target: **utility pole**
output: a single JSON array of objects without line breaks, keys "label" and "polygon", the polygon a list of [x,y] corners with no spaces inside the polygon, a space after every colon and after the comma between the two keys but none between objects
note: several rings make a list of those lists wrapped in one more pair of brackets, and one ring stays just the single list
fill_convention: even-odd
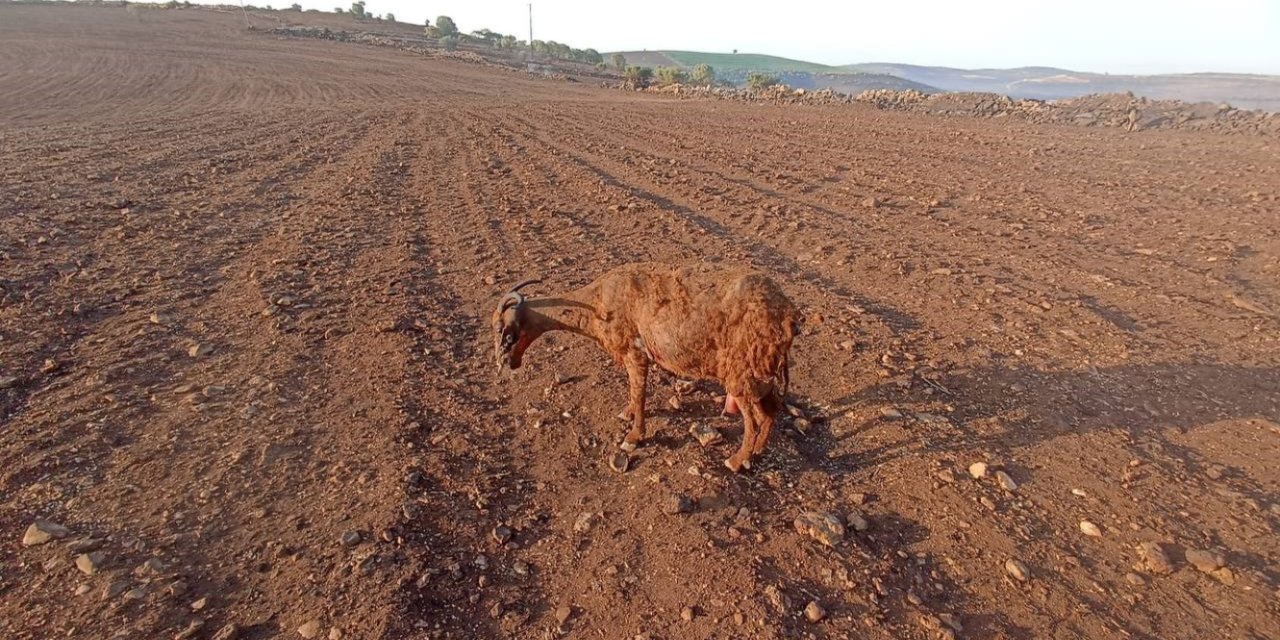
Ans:
[{"label": "utility pole", "polygon": [[528,3],[529,23],[529,41],[530,51],[532,55],[533,49],[533,28],[532,7],[532,3]]}]

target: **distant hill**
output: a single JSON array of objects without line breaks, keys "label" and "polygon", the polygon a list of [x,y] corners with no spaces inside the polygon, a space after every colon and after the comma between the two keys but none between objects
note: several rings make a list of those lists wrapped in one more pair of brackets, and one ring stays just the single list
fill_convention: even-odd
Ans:
[{"label": "distant hill", "polygon": [[1005,69],[971,69],[891,63],[867,63],[833,66],[761,54],[678,51],[632,51],[622,53],[630,64],[653,67],[674,66],[689,68],[701,63],[710,64],[722,79],[741,85],[749,71],[762,71],[775,74],[786,84],[807,89],[830,88],[849,93],[878,88],[915,89],[926,92],[955,91],[993,92],[1013,97],[1049,100],[1076,97],[1086,94],[1128,92],[1155,99],[1174,99],[1192,102],[1226,102],[1239,108],[1280,111],[1280,76],[1220,73],[1141,75],[1120,75],[1079,72],[1053,67],[1024,67]]}]

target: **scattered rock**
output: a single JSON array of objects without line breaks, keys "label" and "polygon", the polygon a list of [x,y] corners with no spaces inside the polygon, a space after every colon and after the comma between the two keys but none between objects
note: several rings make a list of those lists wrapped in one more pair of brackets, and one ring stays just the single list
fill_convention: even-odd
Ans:
[{"label": "scattered rock", "polygon": [[1146,581],[1139,574],[1131,572],[1127,572],[1124,577],[1127,582],[1134,586],[1142,586],[1146,584]]},{"label": "scattered rock", "polygon": [[588,533],[598,522],[600,517],[596,514],[591,512],[584,512],[579,515],[573,526],[574,531],[578,533]]},{"label": "scattered rock", "polygon": [[986,476],[988,471],[988,465],[983,462],[975,462],[968,467],[968,471],[971,477],[976,479],[980,479]]},{"label": "scattered rock", "polygon": [[362,541],[362,535],[359,531],[351,530],[352,531],[347,531],[342,534],[340,540],[341,545],[348,548],[356,546]]},{"label": "scattered rock", "polygon": [[563,625],[571,618],[573,612],[571,607],[566,605],[567,606],[561,606],[557,608],[554,614],[558,624]]},{"label": "scattered rock", "polygon": [[78,569],[88,575],[92,575],[101,569],[105,562],[105,554],[99,551],[80,554],[76,559],[75,563]]},{"label": "scattered rock", "polygon": [[721,433],[711,425],[699,423],[691,426],[688,432],[704,447],[720,442],[723,438]]},{"label": "scattered rock", "polygon": [[195,358],[210,355],[213,351],[212,345],[205,343],[197,343],[189,347],[188,352],[189,356]]},{"label": "scattered rock", "polygon": [[[341,640],[344,636],[343,632],[339,628],[335,627],[330,630],[328,636],[329,640]],[[500,604],[495,604],[495,607],[500,607]]]},{"label": "scattered rock", "polygon": [[889,419],[900,419],[904,417],[901,411],[892,407],[881,407],[879,412],[882,417]]},{"label": "scattered rock", "polygon": [[492,538],[500,544],[505,544],[513,538],[513,532],[511,528],[505,525],[498,525],[492,530]]},{"label": "scattered rock", "polygon": [[669,398],[668,404],[672,410],[678,411],[682,409],[682,403],[679,396],[674,395]]},{"label": "scattered rock", "polygon": [[82,538],[74,541],[68,544],[68,550],[73,553],[85,553],[99,549],[103,544],[105,540],[89,537],[91,538]]},{"label": "scattered rock", "polygon": [[129,582],[125,580],[114,580],[105,585],[101,593],[101,597],[105,601],[113,600],[126,591],[129,587]]},{"label": "scattered rock", "polygon": [[208,606],[208,597],[202,597],[190,603],[190,608],[194,611],[200,611],[204,609]]},{"label": "scattered rock", "polygon": [[74,593],[78,596],[83,595],[89,592],[92,588],[88,583],[82,584],[77,587]]},{"label": "scattered rock", "polygon": [[843,540],[845,533],[845,527],[836,516],[826,513],[811,511],[803,513],[794,520],[793,525],[800,534],[808,535],[826,546],[835,547]]},{"label": "scattered rock", "polygon": [[693,500],[689,497],[683,494],[671,494],[664,499],[662,507],[663,512],[669,515],[673,515],[692,512],[694,508]]},{"label": "scattered rock", "polygon": [[695,612],[693,608],[689,606],[684,606],[681,611],[681,619],[686,622],[689,622],[693,620],[695,616]]},{"label": "scattered rock", "polygon": [[956,480],[954,473],[951,468],[944,468],[935,473],[935,475],[939,480],[945,484],[953,484]]},{"label": "scattered rock", "polygon": [[1085,521],[1081,521],[1079,525],[1080,531],[1084,534],[1091,537],[1101,537],[1102,533],[1099,527],[1093,523],[1087,520]]},{"label": "scattered rock", "polygon": [[778,613],[786,613],[791,611],[791,601],[788,595],[775,585],[767,585],[764,590],[764,594],[767,600]]},{"label": "scattered rock", "polygon": [[995,474],[998,483],[1004,491],[1013,492],[1017,490],[1018,486],[1010,476],[1004,470],[998,470]]},{"label": "scattered rock", "polygon": [[869,524],[867,520],[861,512],[855,510],[850,512],[846,516],[846,522],[849,528],[851,528],[857,532],[864,532],[869,528]]},{"label": "scattered rock", "polygon": [[1157,574],[1167,574],[1172,572],[1174,567],[1168,556],[1164,551],[1160,544],[1155,542],[1143,542],[1137,546],[1137,550],[1147,569],[1151,572]]},{"label": "scattered rock", "polygon": [[1008,574],[1017,580],[1024,582],[1030,579],[1031,575],[1029,569],[1021,562],[1015,559],[1008,559],[1005,563],[1005,568]]},{"label": "scattered rock", "polygon": [[171,317],[167,314],[155,312],[149,316],[149,322],[158,325],[169,325],[172,321]]},{"label": "scattered rock", "polygon": [[1204,573],[1211,574],[1225,565],[1225,560],[1222,555],[1212,551],[1205,551],[1194,549],[1187,549],[1185,553],[1186,561],[1200,571]]},{"label": "scattered rock", "polygon": [[20,379],[15,376],[10,376],[6,375],[4,376],[0,376],[0,389],[7,389],[16,386]]},{"label": "scattered rock", "polygon": [[805,606],[804,613],[807,620],[812,623],[816,623],[822,621],[827,615],[827,613],[823,607],[816,601],[811,601]]},{"label": "scattered rock", "polygon": [[54,539],[62,539],[70,534],[70,530],[58,524],[42,519],[35,519],[27,529],[23,537],[22,542],[23,546],[33,546],[43,544]]},{"label": "scattered rock", "polygon": [[205,621],[201,619],[197,618],[191,621],[188,626],[174,636],[174,640],[189,640],[196,637],[205,625]]},{"label": "scattered rock", "polygon": [[318,621],[313,620],[305,623],[298,628],[297,632],[302,638],[309,639],[315,638],[319,634],[320,626]]},{"label": "scattered rock", "polygon": [[228,623],[228,624],[219,629],[214,635],[211,640],[236,640],[239,635],[239,627],[234,623]]},{"label": "scattered rock", "polygon": [[611,469],[619,473],[624,473],[629,470],[630,458],[626,452],[619,451],[611,454],[608,458],[608,464]]},{"label": "scattered rock", "polygon": [[880,200],[874,197],[868,197],[861,200],[861,205],[865,208],[869,208],[873,209],[877,208],[882,204]]}]

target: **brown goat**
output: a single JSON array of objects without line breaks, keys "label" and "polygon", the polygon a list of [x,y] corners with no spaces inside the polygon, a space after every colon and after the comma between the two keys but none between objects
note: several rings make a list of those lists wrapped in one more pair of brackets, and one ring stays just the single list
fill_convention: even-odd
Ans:
[{"label": "brown goat", "polygon": [[650,362],[683,378],[719,380],[726,392],[725,414],[742,413],[744,428],[742,447],[724,463],[733,472],[750,467],[752,457],[762,453],[788,388],[788,355],[795,331],[796,310],[774,281],[759,273],[727,270],[704,265],[684,267],[642,262],[616,268],[586,286],[558,297],[527,299],[518,290],[537,281],[521,282],[503,297],[493,317],[496,356],[500,367],[519,368],[526,348],[547,331],[566,331],[590,337],[626,369],[629,380],[629,403],[621,417],[633,425],[620,446],[628,452],[643,441],[647,373]]}]

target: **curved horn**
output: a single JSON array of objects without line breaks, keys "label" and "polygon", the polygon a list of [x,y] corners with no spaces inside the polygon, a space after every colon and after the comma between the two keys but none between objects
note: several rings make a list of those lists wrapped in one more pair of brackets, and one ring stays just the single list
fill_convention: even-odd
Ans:
[{"label": "curved horn", "polygon": [[521,282],[512,287],[509,291],[509,293],[513,293],[517,292],[524,287],[534,284],[540,283],[543,281],[540,279],[529,279]]},{"label": "curved horn", "polygon": [[506,294],[501,300],[499,304],[499,308],[501,312],[524,303],[525,297],[521,294],[513,291]]}]

